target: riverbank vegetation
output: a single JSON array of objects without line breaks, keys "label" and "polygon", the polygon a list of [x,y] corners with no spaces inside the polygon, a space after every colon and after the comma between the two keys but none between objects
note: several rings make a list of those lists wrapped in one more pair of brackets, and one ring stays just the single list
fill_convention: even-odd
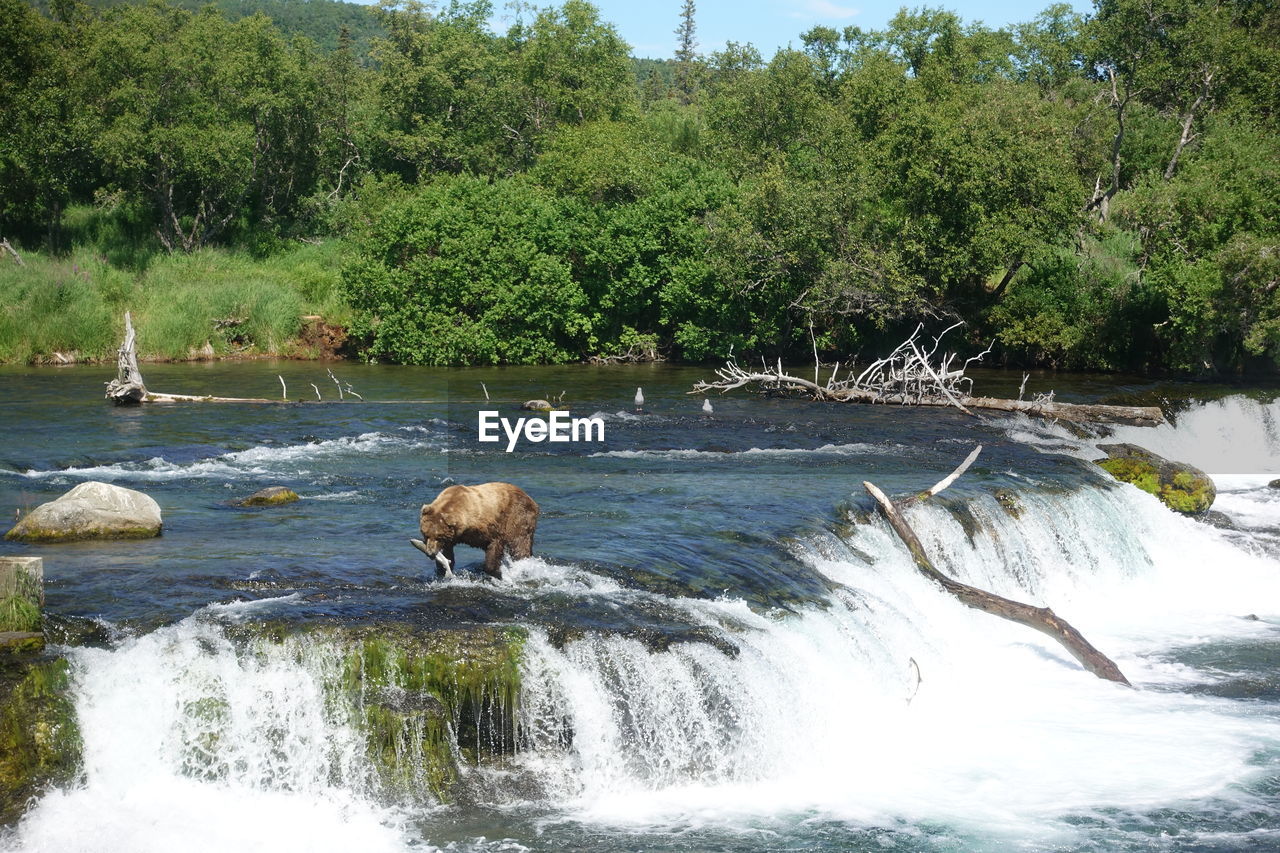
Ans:
[{"label": "riverbank vegetation", "polygon": [[[133,309],[144,357],[292,351],[308,314],[348,328],[353,355],[426,365],[561,362],[647,349],[683,360],[872,355],[924,319],[965,320],[970,342],[1009,364],[1202,372],[1276,369],[1280,350],[1280,17],[1273,3],[1103,0],[1085,17],[1060,4],[1007,30],[966,23],[943,9],[902,10],[882,32],[815,27],[770,58],[740,43],[697,55],[695,4],[684,4],[678,59],[635,61],[614,28],[583,0],[517,14],[504,33],[494,32],[488,3],[385,4],[355,32],[341,4],[274,3],[258,16],[226,3],[193,11],[162,3],[90,6],[59,0],[37,9],[18,0],[0,0],[0,111],[13,118],[0,128],[0,231],[27,264],[0,257],[0,360],[42,360],[62,351],[103,358],[117,342],[121,309]],[[298,20],[310,13],[327,24],[309,32]]]}]

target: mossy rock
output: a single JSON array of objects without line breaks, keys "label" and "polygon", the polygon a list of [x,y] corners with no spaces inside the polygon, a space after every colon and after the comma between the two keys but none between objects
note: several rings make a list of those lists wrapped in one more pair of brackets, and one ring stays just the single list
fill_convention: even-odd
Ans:
[{"label": "mossy rock", "polygon": [[5,631],[0,633],[0,655],[29,655],[42,651],[45,646],[45,636],[43,632],[35,631]]},{"label": "mossy rock", "polygon": [[1165,459],[1143,448],[1130,444],[1103,444],[1098,448],[1109,455],[1107,459],[1100,460],[1096,463],[1120,481],[1132,484],[1157,497],[1174,511],[1189,515],[1196,515],[1208,511],[1216,497],[1216,487],[1209,476],[1193,466]]},{"label": "mossy rock", "polygon": [[66,658],[25,657],[18,659],[0,659],[0,823],[10,824],[19,817],[31,798],[49,786],[71,782],[80,773],[82,744],[70,690],[70,669]]},{"label": "mossy rock", "polygon": [[289,488],[281,486],[272,486],[260,490],[245,498],[236,501],[236,505],[251,507],[276,506],[295,502],[300,499],[299,495]]},{"label": "mossy rock", "polygon": [[1016,519],[1020,518],[1023,512],[1023,507],[1019,498],[1015,492],[1007,489],[997,489],[994,494],[995,499],[1001,508],[1012,517]]},{"label": "mossy rock", "polygon": [[516,748],[520,676],[526,632],[515,627],[475,625],[431,627],[396,622],[364,625],[293,625],[273,622],[239,628],[262,642],[316,644],[333,648],[338,656],[335,673],[327,687],[331,701],[351,708],[352,719],[361,728],[384,798],[400,802],[455,802],[468,767],[501,765]]}]

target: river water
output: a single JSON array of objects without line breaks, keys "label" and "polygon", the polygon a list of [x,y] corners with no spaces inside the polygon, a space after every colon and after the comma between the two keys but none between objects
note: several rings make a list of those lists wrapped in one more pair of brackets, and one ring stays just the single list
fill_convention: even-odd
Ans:
[{"label": "river water", "polygon": [[[1106,440],[1131,441],[1213,473],[1230,528],[1183,518],[1092,466],[1096,440],[1019,416],[975,420],[949,410],[819,404],[736,395],[714,398],[710,417],[686,390],[709,370],[661,366],[446,370],[339,364],[333,372],[365,399],[343,399],[321,365],[256,363],[148,367],[148,386],[166,392],[279,397],[283,378],[290,394],[313,402],[282,405],[178,404],[116,409],[101,399],[103,369],[1,369],[0,507],[12,517],[93,478],[143,490],[163,507],[164,536],[143,542],[0,546],[0,553],[44,556],[49,622],[81,644],[69,649],[86,758],[82,781],[46,794],[0,840],[3,849],[34,851],[250,850],[597,850],[1208,851],[1280,849],[1280,489],[1280,407],[1275,393],[1077,377],[1034,378],[1061,401],[1172,399],[1177,423],[1156,429],[1122,428]],[[322,646],[246,651],[236,629],[253,622],[518,626],[526,631],[519,702],[521,749],[501,770],[483,771],[456,804],[388,802],[371,794],[361,735],[324,700],[333,657]],[[457,579],[444,584],[411,546],[419,507],[447,484],[514,481],[542,505],[534,557],[509,566],[502,582],[483,579],[480,552],[459,547]],[[984,452],[957,484],[908,515],[939,567],[959,580],[1054,609],[1120,665],[1136,690],[1097,680],[1042,635],[963,607],[921,577],[860,486],[869,479],[894,495],[916,491],[943,477],[979,442]],[[604,419],[603,443],[480,444],[476,412],[489,407],[514,420],[520,400],[561,395],[573,414]],[[303,499],[284,508],[243,509],[232,502],[266,485],[291,486]],[[214,739],[190,711],[214,691],[226,709]],[[1019,377],[980,374],[976,392],[1015,396]],[[211,775],[191,765],[193,744],[223,770]]]}]

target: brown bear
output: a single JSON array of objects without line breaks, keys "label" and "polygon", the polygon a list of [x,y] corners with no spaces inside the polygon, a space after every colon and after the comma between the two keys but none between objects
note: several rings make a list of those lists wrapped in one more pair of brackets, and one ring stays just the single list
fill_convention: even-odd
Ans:
[{"label": "brown bear", "polygon": [[494,482],[471,486],[455,485],[444,489],[433,502],[422,506],[420,517],[420,529],[424,541],[410,539],[413,545],[437,563],[437,575],[441,578],[452,578],[455,543],[485,549],[484,571],[493,578],[502,579],[501,565],[504,554],[516,560],[528,557],[532,554],[533,537],[540,511],[536,502],[520,488],[509,483]]}]

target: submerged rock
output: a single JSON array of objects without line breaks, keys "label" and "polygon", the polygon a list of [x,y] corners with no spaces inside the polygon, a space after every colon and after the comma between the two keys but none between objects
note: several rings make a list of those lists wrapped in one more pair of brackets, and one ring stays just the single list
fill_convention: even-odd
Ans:
[{"label": "submerged rock", "polygon": [[1021,502],[1016,493],[1007,489],[999,489],[995,491],[994,496],[999,506],[1012,517],[1016,519],[1020,518],[1023,512],[1023,507]]},{"label": "submerged rock", "polygon": [[240,506],[275,506],[295,502],[300,499],[298,494],[292,490],[282,486],[271,486],[260,490],[251,495],[236,502]]},{"label": "submerged rock", "polygon": [[32,797],[48,786],[69,782],[79,774],[81,763],[82,745],[70,691],[69,665],[66,658],[25,657],[0,661],[0,824],[9,824],[16,820]]},{"label": "submerged rock", "polygon": [[1241,528],[1226,514],[1222,512],[1214,510],[1209,510],[1194,517],[1196,520],[1220,529],[1231,530],[1237,530]]},{"label": "submerged rock", "polygon": [[100,482],[90,481],[79,485],[55,500],[41,505],[26,515],[6,534],[5,538],[37,542],[64,541],[90,539],[129,539],[150,538],[160,535],[162,528],[161,510],[156,501],[142,492]]},{"label": "submerged rock", "polygon": [[1170,508],[1182,514],[1194,515],[1208,511],[1216,497],[1216,489],[1211,478],[1202,471],[1188,464],[1167,460],[1139,446],[1130,444],[1104,444],[1097,447],[1109,456],[1097,463],[1117,479],[1132,484],[1145,491],[1156,496]]}]

